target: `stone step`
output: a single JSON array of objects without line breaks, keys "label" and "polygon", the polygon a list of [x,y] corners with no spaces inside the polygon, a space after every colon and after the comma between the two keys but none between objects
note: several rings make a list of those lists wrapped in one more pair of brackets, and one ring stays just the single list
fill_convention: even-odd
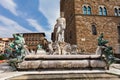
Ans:
[{"label": "stone step", "polygon": [[27,74],[15,77],[14,77],[9,80],[30,80],[28,79],[33,80],[120,80],[119,76],[117,75],[110,74],[104,73],[80,73],[74,74],[76,73],[63,74],[65,73],[59,74],[60,73],[56,74]]},{"label": "stone step", "polygon": [[27,55],[25,58],[25,60],[87,60],[85,59],[94,60],[101,60],[101,59],[100,55]]}]

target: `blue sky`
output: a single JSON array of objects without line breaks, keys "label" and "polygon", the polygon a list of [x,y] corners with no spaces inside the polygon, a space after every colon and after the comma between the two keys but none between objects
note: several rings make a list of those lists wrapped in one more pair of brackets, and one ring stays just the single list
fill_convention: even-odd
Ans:
[{"label": "blue sky", "polygon": [[60,12],[59,14],[59,2],[61,1],[57,0],[0,0],[0,37],[12,37],[12,34],[15,33],[21,33],[38,32],[45,32],[46,36],[47,39],[50,40],[51,34],[51,33],[53,30],[54,26],[56,22],[56,20],[59,16]]}]

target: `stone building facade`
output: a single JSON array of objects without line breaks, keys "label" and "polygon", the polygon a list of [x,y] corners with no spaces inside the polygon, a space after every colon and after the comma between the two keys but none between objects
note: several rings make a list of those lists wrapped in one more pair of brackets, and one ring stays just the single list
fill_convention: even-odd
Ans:
[{"label": "stone building facade", "polygon": [[89,53],[95,53],[95,51],[97,47],[97,40],[98,36],[102,33],[104,33],[104,38],[107,40],[109,40],[109,44],[108,45],[112,46],[114,49],[114,51],[117,51],[117,46],[120,42],[120,0],[60,0],[60,11],[62,16],[64,14],[65,19],[66,17],[66,24],[65,37],[65,41],[71,44],[77,44],[80,51],[83,51]]},{"label": "stone building facade", "polygon": [[5,53],[5,49],[9,46],[7,45],[15,39],[13,38],[0,38],[0,53]]},{"label": "stone building facade", "polygon": [[23,33],[23,36],[25,40],[25,44],[26,44],[29,51],[36,51],[37,50],[37,46],[38,44],[42,45],[45,50],[47,47],[48,42],[46,38],[45,37],[45,33]]}]

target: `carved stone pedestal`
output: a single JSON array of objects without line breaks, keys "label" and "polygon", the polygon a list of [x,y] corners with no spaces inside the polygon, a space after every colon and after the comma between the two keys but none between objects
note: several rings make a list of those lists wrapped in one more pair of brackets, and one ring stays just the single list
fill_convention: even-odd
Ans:
[{"label": "carved stone pedestal", "polygon": [[85,69],[89,70],[87,69],[105,69],[106,65],[107,64],[103,61],[101,59],[98,55],[36,55],[38,56],[34,55],[28,55],[27,57],[26,55],[25,61],[22,61],[24,62],[18,64],[18,70],[49,70],[47,69],[54,70],[68,70],[81,69],[81,70]]}]

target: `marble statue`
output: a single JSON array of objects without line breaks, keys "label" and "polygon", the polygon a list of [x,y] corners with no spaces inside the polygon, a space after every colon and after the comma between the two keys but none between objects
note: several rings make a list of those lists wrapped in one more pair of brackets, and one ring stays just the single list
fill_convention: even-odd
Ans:
[{"label": "marble statue", "polygon": [[52,45],[53,51],[53,55],[61,55],[61,53],[60,44],[58,42],[54,42]]},{"label": "marble statue", "polygon": [[48,45],[48,54],[51,55],[53,54],[54,50],[53,49],[53,45],[52,47],[53,43],[51,42],[49,42]]},{"label": "marble statue", "polygon": [[69,43],[63,42],[49,42],[48,46],[48,50],[50,55],[73,55],[76,54],[74,55],[78,54],[78,49],[77,45],[70,45]]},{"label": "marble statue", "polygon": [[60,54],[65,55],[70,55],[71,53],[71,45],[68,43],[64,43],[64,45],[63,43],[61,47],[62,53]]},{"label": "marble statue", "polygon": [[63,42],[64,42],[64,31],[66,27],[66,22],[65,18],[61,17],[56,20],[58,22],[55,24],[55,28],[57,31],[56,32],[56,36],[55,37],[56,41]]},{"label": "marble statue", "polygon": [[71,54],[73,54],[77,55],[78,53],[78,46],[76,45],[72,45],[71,48]]}]

